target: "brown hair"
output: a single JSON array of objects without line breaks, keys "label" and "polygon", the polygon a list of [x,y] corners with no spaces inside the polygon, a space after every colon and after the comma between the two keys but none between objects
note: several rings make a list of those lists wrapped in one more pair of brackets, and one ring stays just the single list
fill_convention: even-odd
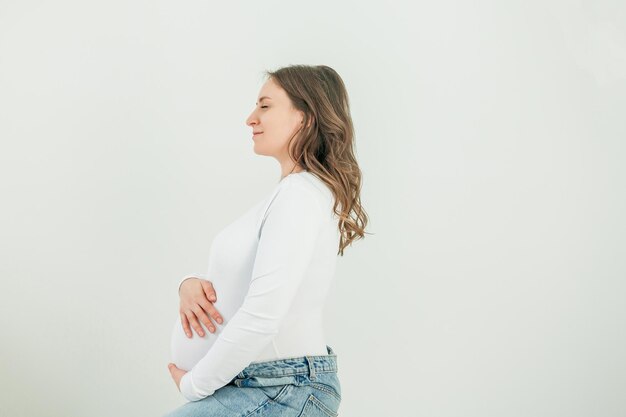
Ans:
[{"label": "brown hair", "polygon": [[351,118],[347,91],[342,79],[336,71],[325,65],[310,66],[304,65],[292,65],[273,71],[266,71],[265,74],[285,90],[293,106],[304,113],[303,126],[291,139],[288,144],[289,155],[296,164],[313,173],[329,186],[335,198],[333,210],[339,219],[338,228],[341,236],[339,246],[338,255],[343,256],[343,250],[355,240],[363,238],[368,221],[368,217],[361,204],[360,197],[362,175],[354,154],[355,140],[353,123]]}]

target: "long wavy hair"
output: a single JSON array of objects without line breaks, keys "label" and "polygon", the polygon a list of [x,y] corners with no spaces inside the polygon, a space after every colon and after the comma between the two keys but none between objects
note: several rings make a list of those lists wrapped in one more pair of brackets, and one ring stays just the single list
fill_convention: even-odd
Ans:
[{"label": "long wavy hair", "polygon": [[273,71],[265,71],[264,75],[276,82],[287,94],[294,108],[304,113],[303,126],[288,142],[288,151],[291,158],[298,165],[318,176],[331,189],[335,199],[333,210],[338,217],[338,227],[340,235],[338,254],[342,256],[344,249],[356,239],[363,239],[368,222],[368,217],[361,203],[360,196],[362,181],[362,174],[354,155],[355,141],[354,129],[350,111],[347,91],[343,81],[336,71],[325,65],[310,66],[304,65],[292,65]]}]

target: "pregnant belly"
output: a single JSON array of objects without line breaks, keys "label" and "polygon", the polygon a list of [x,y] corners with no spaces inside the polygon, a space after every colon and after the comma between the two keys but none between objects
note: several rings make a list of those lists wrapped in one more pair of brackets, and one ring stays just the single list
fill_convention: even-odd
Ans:
[{"label": "pregnant belly", "polygon": [[205,335],[201,338],[192,327],[192,338],[187,337],[184,330],[179,316],[174,324],[171,337],[171,362],[175,364],[178,368],[188,371],[207,353],[209,349],[216,339],[220,328],[214,333],[209,332],[203,324],[201,324]]},{"label": "pregnant belly", "polygon": [[[192,338],[186,337],[179,315],[174,324],[171,337],[171,362],[175,364],[178,368],[188,371],[193,368],[197,362],[205,356],[223,329],[241,306],[245,297],[249,285],[246,277],[240,278],[236,276],[231,277],[220,273],[220,271],[210,271],[209,276],[224,277],[224,279],[213,278],[213,286],[218,296],[218,300],[213,304],[225,322],[217,325],[215,333],[210,333],[202,322],[201,325],[205,336],[200,337],[192,327]],[[243,279],[243,282],[238,281],[236,278]]]}]

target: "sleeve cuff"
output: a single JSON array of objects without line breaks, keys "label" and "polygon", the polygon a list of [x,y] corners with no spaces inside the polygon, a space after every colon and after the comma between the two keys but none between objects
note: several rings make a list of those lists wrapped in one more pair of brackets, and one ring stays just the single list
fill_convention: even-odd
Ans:
[{"label": "sleeve cuff", "polygon": [[180,391],[184,398],[189,401],[198,401],[214,393],[214,390],[205,395],[201,394],[200,392],[193,382],[192,374],[192,370],[190,370],[181,378],[180,383]]},{"label": "sleeve cuff", "polygon": [[185,276],[179,281],[178,286],[178,293],[180,293],[180,288],[182,284],[186,279],[191,278],[197,278],[206,280],[206,278],[205,274],[199,273],[193,273]]}]

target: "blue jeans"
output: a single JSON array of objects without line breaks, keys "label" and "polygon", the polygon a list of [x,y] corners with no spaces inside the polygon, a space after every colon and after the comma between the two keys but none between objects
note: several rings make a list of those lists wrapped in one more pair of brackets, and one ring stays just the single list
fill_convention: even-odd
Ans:
[{"label": "blue jeans", "polygon": [[163,417],[246,417],[250,416],[319,417],[337,417],[341,397],[341,389],[337,374],[337,362],[336,355],[330,346],[326,346],[329,355],[307,356],[255,363],[251,364],[243,370],[228,384],[202,400],[189,402],[179,407]]}]

